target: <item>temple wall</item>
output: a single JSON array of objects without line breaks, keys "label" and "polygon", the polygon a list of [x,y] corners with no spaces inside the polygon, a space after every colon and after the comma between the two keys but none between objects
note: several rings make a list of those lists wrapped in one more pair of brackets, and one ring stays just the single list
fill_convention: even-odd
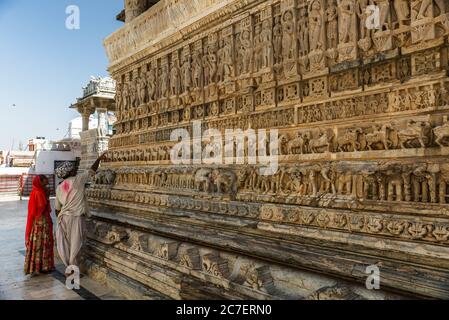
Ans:
[{"label": "temple wall", "polygon": [[[449,298],[449,122],[449,93],[448,64],[449,5],[444,1],[374,0],[379,10],[378,19],[365,11],[368,1],[341,0],[283,1],[244,0],[209,1],[165,0],[142,13],[106,39],[105,46],[110,62],[110,71],[117,83],[117,133],[110,139],[108,159],[88,192],[92,213],[85,267],[92,274],[134,297],[158,299],[214,298],[297,299],[383,299],[407,297]],[[274,175],[261,175],[261,164],[248,156],[254,141],[245,138],[244,163],[195,163],[196,157],[183,164],[173,164],[169,156],[178,141],[170,141],[172,130],[182,128],[192,135],[200,120],[201,130],[216,129],[224,135],[226,129],[259,130],[278,130],[276,137],[279,169]],[[380,269],[380,290],[366,290],[367,267],[374,265]],[[262,144],[274,141],[270,138],[258,142],[259,152]],[[366,20],[378,29],[367,29]]]}]

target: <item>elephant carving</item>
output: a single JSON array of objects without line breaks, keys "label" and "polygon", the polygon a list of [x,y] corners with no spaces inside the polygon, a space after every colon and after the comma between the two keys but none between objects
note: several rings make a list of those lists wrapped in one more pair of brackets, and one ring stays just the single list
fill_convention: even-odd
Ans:
[{"label": "elephant carving", "polygon": [[94,180],[95,184],[104,185],[110,185],[114,184],[116,176],[116,173],[113,171],[109,169],[107,170],[103,170],[98,172],[95,176]]},{"label": "elephant carving", "polygon": [[221,193],[228,193],[235,194],[237,191],[236,176],[233,172],[215,169],[211,172],[211,176],[215,187],[216,188],[216,192]]},{"label": "elephant carving", "polygon": [[200,169],[196,171],[194,181],[196,190],[198,191],[207,192],[211,192],[212,188],[212,179],[211,174],[212,176],[212,170],[210,169]]},{"label": "elephant carving", "polygon": [[340,194],[348,194],[348,195],[352,194],[353,175],[350,173],[341,173],[337,179],[336,184],[337,192]]}]

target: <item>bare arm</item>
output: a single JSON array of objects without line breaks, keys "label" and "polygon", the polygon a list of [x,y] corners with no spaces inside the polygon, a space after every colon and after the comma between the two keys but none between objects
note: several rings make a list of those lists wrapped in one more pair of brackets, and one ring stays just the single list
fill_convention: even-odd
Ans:
[{"label": "bare arm", "polygon": [[96,172],[98,169],[101,162],[102,161],[106,158],[106,152],[102,154],[94,163],[91,168],[92,171]]}]

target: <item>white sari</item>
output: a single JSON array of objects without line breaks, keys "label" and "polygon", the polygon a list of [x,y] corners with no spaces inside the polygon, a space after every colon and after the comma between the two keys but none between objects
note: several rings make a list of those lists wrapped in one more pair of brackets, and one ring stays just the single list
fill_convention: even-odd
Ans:
[{"label": "white sari", "polygon": [[86,238],[85,216],[88,212],[87,200],[85,194],[85,186],[89,179],[95,172],[90,170],[75,176],[67,178],[57,187],[56,194],[55,208],[59,213],[57,220],[57,227],[56,236],[57,248],[60,258],[66,266],[74,265],[79,267],[79,258],[81,250]]}]

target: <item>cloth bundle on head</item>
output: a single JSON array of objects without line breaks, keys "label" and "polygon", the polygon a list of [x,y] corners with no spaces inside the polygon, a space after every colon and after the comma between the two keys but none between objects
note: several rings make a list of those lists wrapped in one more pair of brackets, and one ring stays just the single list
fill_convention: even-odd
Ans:
[{"label": "cloth bundle on head", "polygon": [[74,163],[70,162],[65,162],[55,170],[55,173],[57,177],[61,179],[65,179],[75,168],[75,167]]}]

